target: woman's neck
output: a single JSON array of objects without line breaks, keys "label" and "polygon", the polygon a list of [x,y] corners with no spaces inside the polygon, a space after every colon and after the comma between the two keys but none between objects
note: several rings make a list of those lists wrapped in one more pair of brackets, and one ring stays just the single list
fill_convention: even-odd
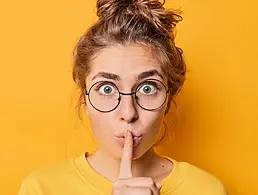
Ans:
[{"label": "woman's neck", "polygon": [[[120,165],[120,159],[117,159],[112,156],[104,150],[100,148],[95,152],[95,153],[87,157],[87,159],[92,168],[97,172],[109,180],[113,182],[116,180],[119,173]],[[132,173],[134,177],[154,177],[156,173],[156,167],[158,166],[158,162],[160,158],[154,151],[151,147],[144,155],[139,158],[132,161]]]}]

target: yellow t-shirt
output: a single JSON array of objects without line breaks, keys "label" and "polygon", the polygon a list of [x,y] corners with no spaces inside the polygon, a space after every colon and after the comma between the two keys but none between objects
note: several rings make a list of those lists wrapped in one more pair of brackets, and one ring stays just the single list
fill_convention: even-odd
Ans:
[{"label": "yellow t-shirt", "polygon": [[[18,195],[111,195],[113,183],[99,174],[89,165],[84,153],[78,157],[69,159],[55,165],[52,165],[30,173],[22,182]],[[180,162],[166,156],[165,157],[174,163],[174,166],[171,173],[162,181],[161,195],[226,195],[227,193],[224,186],[218,178],[207,172],[195,166],[185,162]]]}]

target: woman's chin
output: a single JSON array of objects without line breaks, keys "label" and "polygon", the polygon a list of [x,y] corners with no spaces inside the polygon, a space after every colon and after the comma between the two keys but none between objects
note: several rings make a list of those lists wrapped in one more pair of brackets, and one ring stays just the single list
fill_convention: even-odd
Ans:
[{"label": "woman's chin", "polygon": [[[145,153],[145,151],[141,144],[138,145],[134,147],[133,148],[133,153],[132,160],[136,160],[142,157]],[[122,149],[121,156],[122,158],[123,151]]]}]

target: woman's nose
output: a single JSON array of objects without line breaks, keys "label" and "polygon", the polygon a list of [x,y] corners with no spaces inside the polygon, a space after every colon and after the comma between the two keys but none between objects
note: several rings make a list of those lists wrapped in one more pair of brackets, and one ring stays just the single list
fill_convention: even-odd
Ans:
[{"label": "woman's nose", "polygon": [[138,113],[136,108],[137,106],[137,102],[136,104],[135,99],[133,95],[121,95],[121,101],[119,107],[120,112],[120,116],[121,120],[126,121],[128,123],[130,123],[138,119]]}]

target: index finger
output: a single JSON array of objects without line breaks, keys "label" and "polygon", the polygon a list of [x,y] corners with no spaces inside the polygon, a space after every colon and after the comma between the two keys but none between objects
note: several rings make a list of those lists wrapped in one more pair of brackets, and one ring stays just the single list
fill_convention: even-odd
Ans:
[{"label": "index finger", "polygon": [[121,160],[120,167],[119,178],[128,178],[132,177],[131,162],[133,154],[133,140],[131,132],[128,129],[125,136],[125,141],[123,153]]}]

